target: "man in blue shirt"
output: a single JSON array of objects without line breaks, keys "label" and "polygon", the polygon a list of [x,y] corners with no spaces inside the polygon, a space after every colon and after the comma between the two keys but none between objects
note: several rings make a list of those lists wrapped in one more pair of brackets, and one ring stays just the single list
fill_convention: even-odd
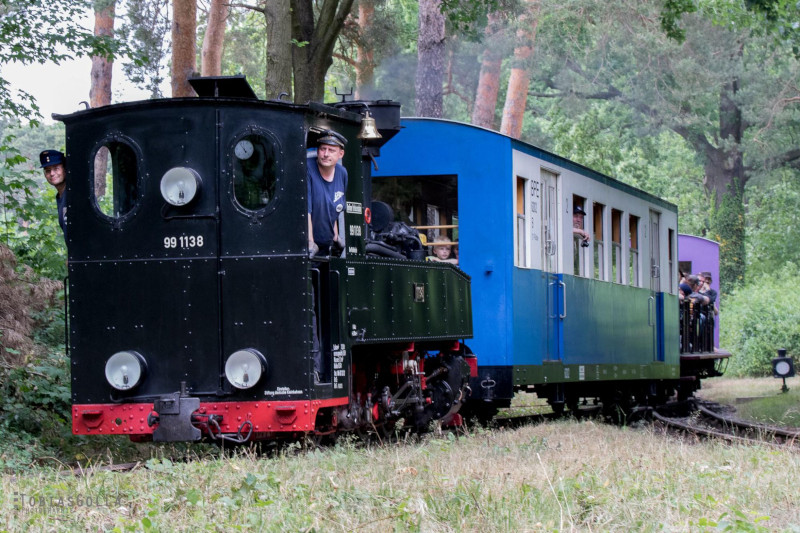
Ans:
[{"label": "man in blue shirt", "polygon": [[40,162],[47,182],[56,188],[56,200],[59,224],[66,240],[66,218],[67,214],[66,205],[66,186],[65,157],[62,152],[55,150],[45,150],[40,153]]},{"label": "man in blue shirt", "polygon": [[308,204],[308,228],[309,250],[313,255],[317,253],[328,254],[335,243],[339,243],[339,233],[338,220],[345,207],[345,193],[347,186],[348,175],[346,170],[339,162],[344,155],[344,148],[346,141],[344,137],[334,132],[329,132],[318,140],[317,156],[308,161],[307,170]]}]

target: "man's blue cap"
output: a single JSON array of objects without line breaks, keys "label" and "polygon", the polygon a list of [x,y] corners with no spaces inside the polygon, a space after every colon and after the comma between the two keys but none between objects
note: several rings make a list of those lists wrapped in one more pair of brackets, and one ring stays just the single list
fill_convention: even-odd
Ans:
[{"label": "man's blue cap", "polygon": [[342,135],[336,132],[328,130],[325,135],[318,139],[317,144],[322,146],[322,144],[336,146],[344,149],[347,142],[346,138]]},{"label": "man's blue cap", "polygon": [[64,164],[65,160],[65,156],[62,152],[55,150],[46,150],[41,152],[39,156],[41,165],[40,169],[60,164]]}]

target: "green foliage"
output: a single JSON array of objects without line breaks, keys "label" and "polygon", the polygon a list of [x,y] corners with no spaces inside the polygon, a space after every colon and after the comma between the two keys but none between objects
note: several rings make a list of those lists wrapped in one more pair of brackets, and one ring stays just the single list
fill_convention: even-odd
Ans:
[{"label": "green foliage", "polygon": [[794,56],[800,57],[800,28],[797,23],[800,18],[800,4],[795,0],[745,0],[737,2],[732,2],[728,0],[707,0],[698,3],[702,12],[717,24],[723,26],[733,26],[743,30],[748,30],[755,35],[766,35],[771,36],[776,50],[790,50]]},{"label": "green foliage", "polygon": [[357,45],[370,51],[375,65],[374,76],[371,84],[358,88],[362,98],[390,98],[402,102],[404,116],[410,116],[414,102],[414,75],[408,75],[416,69],[417,50],[418,4],[417,0],[389,0],[375,3],[373,16],[367,30],[356,24],[346,24],[338,40],[332,66],[329,70],[325,86],[325,101],[337,101],[341,99],[334,94],[334,86],[341,92],[355,86],[356,76],[353,61],[357,54]]},{"label": "green foliage", "polygon": [[788,262],[800,265],[800,224],[797,223],[796,214],[800,212],[800,182],[796,172],[782,171],[772,180],[749,184],[747,190],[747,224],[746,231],[747,275],[749,279],[763,278],[779,270]]},{"label": "green foliage", "polygon": [[723,293],[729,293],[744,281],[745,269],[745,217],[744,206],[741,193],[737,191],[729,191],[729,193],[723,196],[720,205],[713,210],[711,219],[710,238],[720,243],[720,288]]},{"label": "green foliage", "polygon": [[688,13],[692,13],[696,11],[696,7],[693,0],[665,0],[661,15],[661,24],[663,31],[670,37],[682,43],[685,38],[685,31],[680,25],[680,20],[683,14]]},{"label": "green foliage", "polygon": [[488,19],[488,14],[499,9],[501,3],[497,0],[441,0],[440,9],[453,29],[453,33],[460,33],[468,38],[477,39],[480,33],[480,29],[486,26]]},{"label": "green foliage", "polygon": [[70,434],[70,384],[68,360],[61,352],[53,351],[40,361],[17,368],[0,367],[0,431],[12,442],[26,442],[35,437],[42,448],[59,447]]},{"label": "green foliage", "polygon": [[19,170],[19,165],[26,161],[12,144],[13,136],[6,136],[0,144],[0,213],[0,237],[5,245],[12,249],[20,261],[29,264],[38,274],[56,278],[64,278],[63,239],[55,211],[54,189],[42,195],[32,171]]},{"label": "green foliage", "polygon": [[680,232],[703,235],[708,227],[710,199],[703,190],[703,167],[697,163],[694,151],[681,137],[667,130],[653,135],[644,124],[638,123],[635,113],[618,103],[600,101],[574,106],[569,102],[552,102],[547,109],[542,109],[543,115],[531,122],[539,129],[534,133],[525,132],[533,137],[532,142],[589,167],[658,196],[677,205],[680,213]]},{"label": "green foliage", "polygon": [[771,374],[771,359],[776,356],[776,348],[786,348],[791,356],[797,357],[800,353],[800,300],[796,296],[797,288],[800,284],[800,269],[795,264],[787,263],[780,271],[773,273],[768,281],[761,278],[739,288],[724,299],[721,314],[722,326],[720,343],[733,353],[727,373],[737,376],[765,376]]},{"label": "green foliage", "polygon": [[[21,1],[0,0],[0,65],[13,62],[22,64],[45,63],[59,63],[70,58],[89,55],[112,57],[124,52],[124,48],[119,41],[103,36],[95,36],[92,31],[85,29],[75,22],[93,7],[87,0],[31,0]],[[39,116],[39,111],[32,96],[21,91],[13,95],[7,80],[0,78],[0,118],[19,119],[23,118],[34,119]]]},{"label": "green foliage", "polygon": [[169,9],[169,0],[127,0],[127,14],[119,28],[118,33],[120,40],[130,46],[135,58],[123,64],[123,70],[127,78],[138,86],[149,90],[152,98],[162,97],[160,86],[164,79],[163,73],[166,60],[167,48],[165,40],[171,26],[168,15]]},{"label": "green foliage", "polygon": [[[714,0],[624,3],[600,3],[578,0],[543,3],[537,38],[530,105],[536,106],[537,121],[552,123],[539,129],[554,136],[555,151],[572,157],[624,180],[666,197],[679,205],[682,219],[680,231],[687,231],[687,207],[690,231],[722,242],[722,273],[723,293],[745,278],[745,214],[741,191],[724,191],[725,183],[746,183],[751,177],[794,161],[797,135],[796,80],[799,62],[788,50],[787,42],[777,49],[764,21],[769,18],[789,20],[798,7],[781,1],[769,2],[769,16],[763,7]],[[653,146],[670,151],[664,144],[651,142],[669,129],[691,148],[683,165],[696,189],[681,188],[680,192],[661,180],[665,175],[682,182],[685,175],[651,157]],[[665,37],[662,26],[653,22],[673,10],[672,25],[686,36],[681,43]],[[703,190],[707,186],[724,199],[717,210]],[[552,111],[554,106],[578,123],[562,122]],[[604,102],[605,110],[594,102]],[[569,149],[582,153],[576,157]]]},{"label": "green foliage", "polygon": [[[252,10],[240,10],[232,9],[229,17],[225,37],[225,43],[223,51],[222,66],[224,75],[244,74],[259,97],[265,97],[264,81],[266,76],[266,21],[263,14]],[[277,95],[269,95],[270,98]]]},{"label": "green foliage", "polygon": [[0,240],[14,252],[20,262],[31,266],[37,274],[54,279],[65,278],[65,247],[55,208],[55,189],[45,183],[40,171],[34,163],[42,147],[61,148],[63,140],[57,141],[64,127],[56,126],[21,128],[4,127],[0,129]]}]

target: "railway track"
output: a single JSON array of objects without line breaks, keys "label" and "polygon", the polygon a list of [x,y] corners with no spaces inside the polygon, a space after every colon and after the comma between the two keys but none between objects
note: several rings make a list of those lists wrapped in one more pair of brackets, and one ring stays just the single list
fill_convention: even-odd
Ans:
[{"label": "railway track", "polygon": [[655,424],[659,424],[664,428],[684,435],[689,434],[704,438],[710,438],[724,440],[729,442],[766,444],[786,448],[800,449],[800,430],[793,430],[775,426],[742,420],[734,416],[723,413],[723,406],[706,402],[696,402],[694,410],[687,416],[675,417],[667,416],[656,410],[651,413]]}]

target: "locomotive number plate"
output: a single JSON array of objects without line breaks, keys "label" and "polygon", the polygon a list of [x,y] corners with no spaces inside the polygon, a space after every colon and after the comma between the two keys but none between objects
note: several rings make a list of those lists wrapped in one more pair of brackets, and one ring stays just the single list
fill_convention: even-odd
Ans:
[{"label": "locomotive number plate", "polygon": [[179,248],[186,249],[200,247],[204,246],[204,237],[201,235],[188,235],[190,236],[183,235],[181,236],[164,237],[163,241],[163,245],[165,249]]},{"label": "locomotive number plate", "polygon": [[414,297],[414,302],[425,302],[425,287],[423,283],[413,283]]}]

